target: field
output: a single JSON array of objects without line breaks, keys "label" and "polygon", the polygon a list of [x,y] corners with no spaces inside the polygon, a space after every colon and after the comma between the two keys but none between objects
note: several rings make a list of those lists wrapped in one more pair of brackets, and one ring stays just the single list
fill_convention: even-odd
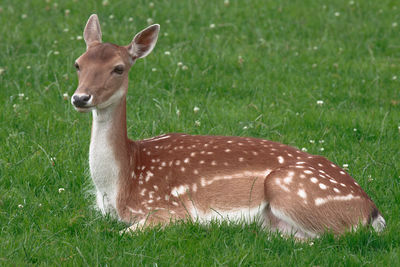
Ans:
[{"label": "field", "polygon": [[[185,266],[400,266],[400,4],[395,0],[317,1],[233,1],[120,1],[15,1],[5,0],[0,2],[0,259],[1,266],[48,265]],[[95,208],[88,166],[91,115],[77,113],[68,100],[78,86],[73,62],[87,49],[81,35],[86,22],[92,12],[99,15],[103,33],[103,41],[127,45],[135,34],[152,22],[162,25],[159,40],[152,54],[136,63],[131,71],[128,98],[128,135],[134,140],[170,132],[184,132],[192,134],[231,135],[259,137],[284,143],[321,155],[346,168],[376,203],[388,223],[386,230],[380,235],[366,228],[337,238],[329,234],[311,242],[300,243],[262,230],[258,225],[218,224],[203,226],[193,222],[179,222],[163,229],[158,227],[140,232],[133,236],[118,234],[126,225],[101,215]]]}]

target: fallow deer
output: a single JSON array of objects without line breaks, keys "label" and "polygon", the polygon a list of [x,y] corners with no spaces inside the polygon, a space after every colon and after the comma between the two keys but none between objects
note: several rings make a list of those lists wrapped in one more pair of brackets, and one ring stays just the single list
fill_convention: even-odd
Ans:
[{"label": "fallow deer", "polygon": [[89,156],[90,173],[97,191],[97,205],[103,213],[108,213],[125,222],[133,225],[128,229],[157,224],[165,225],[172,220],[189,218],[204,223],[214,220],[245,221],[259,220],[262,225],[272,230],[301,239],[318,237],[327,230],[339,235],[360,225],[371,225],[377,232],[385,228],[385,220],[371,199],[348,173],[322,156],[312,155],[283,144],[257,138],[225,136],[204,136],[173,133],[136,141],[128,139],[126,123],[126,98],[128,86],[128,72],[137,59],[147,56],[155,46],[160,28],[158,24],[150,26],[138,33],[129,45],[123,46],[102,42],[102,35],[97,15],[91,15],[83,32],[87,49],[75,62],[80,83],[70,101],[78,112],[92,112],[93,118]]}]

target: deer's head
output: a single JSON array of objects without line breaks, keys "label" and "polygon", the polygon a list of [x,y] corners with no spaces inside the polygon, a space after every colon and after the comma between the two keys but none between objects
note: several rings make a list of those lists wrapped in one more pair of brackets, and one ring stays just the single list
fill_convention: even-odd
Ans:
[{"label": "deer's head", "polygon": [[86,112],[95,109],[104,109],[117,102],[126,94],[128,86],[128,71],[138,58],[142,58],[148,55],[153,49],[156,43],[160,27],[158,24],[150,26],[135,35],[131,43],[126,46],[120,46],[109,43],[102,43],[101,37],[102,35],[99,22],[97,15],[93,14],[89,19],[84,30],[84,38],[87,47],[86,52],[81,55],[75,62],[75,66],[77,70],[79,82],[78,87],[70,100],[77,111]]}]

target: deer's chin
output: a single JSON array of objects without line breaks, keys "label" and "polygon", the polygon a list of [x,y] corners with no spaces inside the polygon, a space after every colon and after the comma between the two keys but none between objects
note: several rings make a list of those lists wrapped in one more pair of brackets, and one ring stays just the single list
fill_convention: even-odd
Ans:
[{"label": "deer's chin", "polygon": [[81,113],[86,113],[91,111],[95,108],[91,106],[92,107],[78,107],[74,106],[75,110]]}]

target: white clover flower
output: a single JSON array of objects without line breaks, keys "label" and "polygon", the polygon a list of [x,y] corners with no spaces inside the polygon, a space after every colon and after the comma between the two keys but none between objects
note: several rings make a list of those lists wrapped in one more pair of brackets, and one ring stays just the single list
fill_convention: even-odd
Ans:
[{"label": "white clover flower", "polygon": [[357,128],[354,128],[353,131],[356,132],[357,130]]},{"label": "white clover flower", "polygon": [[149,5],[150,8],[153,8],[154,7],[154,3],[152,2],[150,2]]},{"label": "white clover flower", "polygon": [[22,19],[26,19],[27,18],[27,14],[22,14],[21,17]]},{"label": "white clover flower", "polygon": [[18,207],[19,208],[21,209],[25,207],[21,204],[19,204]]},{"label": "white clover flower", "polygon": [[67,94],[66,91],[63,95],[63,99],[66,100],[70,99],[69,98],[68,92]]},{"label": "white clover flower", "polygon": [[313,144],[315,143],[315,140],[309,140],[310,143]]},{"label": "white clover flower", "polygon": [[195,126],[200,126],[201,124],[202,123],[198,120],[195,121]]},{"label": "white clover flower", "polygon": [[244,126],[243,129],[243,130],[247,130],[248,128],[248,126]]},{"label": "white clover flower", "polygon": [[183,63],[182,62],[178,62],[177,65],[178,67],[182,67],[183,65]]},{"label": "white clover flower", "polygon": [[153,24],[153,19],[152,18],[148,18],[147,20],[147,24],[150,24],[148,25]]},{"label": "white clover flower", "polygon": [[64,13],[65,13],[66,17],[67,16],[70,14],[70,10],[68,9],[66,9]]},{"label": "white clover flower", "polygon": [[75,38],[78,40],[82,40],[84,38],[80,35]]},{"label": "white clover flower", "polygon": [[109,19],[114,19],[114,15],[112,13],[109,17]]},{"label": "white clover flower", "polygon": [[156,72],[158,70],[155,68],[150,69],[153,71],[151,72]]},{"label": "white clover flower", "polygon": [[397,76],[392,76],[392,80],[397,80]]},{"label": "white clover flower", "polygon": [[183,71],[188,70],[188,66],[184,65],[182,66],[182,70],[185,70]]},{"label": "white clover flower", "polygon": [[215,24],[211,24],[208,26],[212,29],[215,28]]},{"label": "white clover flower", "polygon": [[340,16],[340,13],[339,12],[335,12],[334,14],[336,17]]},{"label": "white clover flower", "polygon": [[54,54],[55,55],[59,55],[61,53],[58,51],[54,51],[53,55]]},{"label": "white clover flower", "polygon": [[109,1],[108,0],[104,0],[102,3],[103,6],[107,6],[109,3]]},{"label": "white clover flower", "polygon": [[70,30],[68,28],[64,28],[63,30],[64,32],[68,32]]},{"label": "white clover flower", "polygon": [[349,5],[354,5],[354,1],[351,1],[350,0]]},{"label": "white clover flower", "polygon": [[314,45],[313,50],[318,50],[318,48],[319,47],[315,46]]},{"label": "white clover flower", "polygon": [[308,151],[307,148],[303,147],[302,149],[301,147],[301,151],[306,152]]},{"label": "white clover flower", "polygon": [[347,164],[343,164],[342,168],[343,167],[345,169],[346,169],[350,166]]},{"label": "white clover flower", "polygon": [[0,68],[0,75],[4,73],[5,71],[5,69],[4,68]]},{"label": "white clover flower", "polygon": [[132,22],[133,20],[132,16],[131,18],[130,16],[128,19],[129,22]]},{"label": "white clover flower", "polygon": [[392,27],[397,27],[398,25],[398,23],[397,22],[393,22],[392,25]]},{"label": "white clover flower", "polygon": [[169,35],[168,32],[164,32],[164,36],[167,37]]},{"label": "white clover flower", "polygon": [[25,96],[24,93],[19,93],[18,96],[20,100],[21,98],[21,101],[24,97]]},{"label": "white clover flower", "polygon": [[31,69],[31,66],[29,65],[25,67],[28,69]]},{"label": "white clover flower", "polygon": [[168,56],[171,55],[170,51],[165,51],[164,54]]},{"label": "white clover flower", "polygon": [[197,113],[200,109],[199,107],[195,106],[193,110],[195,112],[193,113]]},{"label": "white clover flower", "polygon": [[317,106],[318,105],[322,106],[324,103],[324,101],[322,100],[317,100],[316,104],[317,102]]},{"label": "white clover flower", "polygon": [[230,3],[229,0],[224,0],[224,4],[225,6],[229,6]]},{"label": "white clover flower", "polygon": [[323,150],[324,152],[324,148],[322,147],[318,150],[322,152]]},{"label": "white clover flower", "polygon": [[322,144],[326,141],[323,140],[319,140],[319,143]]},{"label": "white clover flower", "polygon": [[315,62],[313,65],[312,63],[312,68],[316,68],[318,66]]},{"label": "white clover flower", "polygon": [[58,191],[60,193],[64,192],[66,190],[63,188],[59,188]]},{"label": "white clover flower", "polygon": [[178,108],[176,111],[176,114],[179,118],[180,114],[180,110]]},{"label": "white clover flower", "polygon": [[42,203],[39,203],[38,206],[41,207],[42,207]]}]

